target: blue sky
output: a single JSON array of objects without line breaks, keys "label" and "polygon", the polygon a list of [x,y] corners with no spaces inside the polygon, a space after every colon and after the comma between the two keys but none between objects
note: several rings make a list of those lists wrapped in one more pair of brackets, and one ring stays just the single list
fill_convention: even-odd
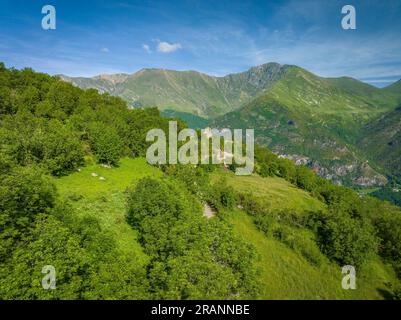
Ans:
[{"label": "blue sky", "polygon": [[[268,62],[299,65],[321,76],[351,76],[381,87],[401,78],[401,1],[397,0],[297,1],[196,0],[178,1],[80,0],[44,0],[0,0],[0,61],[17,68],[29,66],[36,70],[53,74],[64,74],[72,76],[90,76],[106,73],[132,73],[142,68],[154,67],[181,70],[195,70],[219,76],[245,70],[252,66]],[[342,30],[341,25],[341,7],[350,3],[356,7],[357,30]],[[43,30],[41,26],[41,8],[47,4],[54,5],[57,12],[57,30]]]}]

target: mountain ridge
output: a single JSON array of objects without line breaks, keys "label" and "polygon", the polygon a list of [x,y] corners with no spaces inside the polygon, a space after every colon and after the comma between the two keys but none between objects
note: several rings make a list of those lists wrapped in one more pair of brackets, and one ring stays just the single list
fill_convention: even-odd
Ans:
[{"label": "mountain ridge", "polygon": [[[367,186],[383,185],[387,183],[387,179],[377,171],[376,163],[368,163],[369,157],[358,145],[362,130],[369,122],[374,121],[384,114],[392,111],[396,102],[393,98],[382,94],[381,90],[348,78],[343,84],[340,79],[330,79],[319,77],[299,67],[294,67],[267,92],[240,108],[215,119],[211,124],[220,128],[224,127],[233,128],[255,128],[256,142],[267,146],[280,156],[289,158],[300,164],[308,165],[321,175],[338,183],[345,183],[349,185]],[[370,96],[360,93],[368,91]],[[349,86],[349,81],[355,86]]]},{"label": "mountain ridge", "polygon": [[237,108],[244,103],[248,102],[263,91],[269,88],[273,82],[280,78],[290,66],[273,63],[267,63],[240,73],[235,73],[220,77],[211,76],[207,74],[192,70],[184,71],[179,71],[167,69],[149,68],[144,68],[132,74],[100,75],[91,78],[79,77],[70,77],[63,75],[58,75],[62,79],[83,88],[94,88],[107,93],[120,96],[124,99],[133,107],[144,107],[157,106],[161,109],[173,109],[180,112],[187,112],[208,118],[215,117]]},{"label": "mountain ridge", "polygon": [[[64,75],[57,75],[62,79],[83,88],[95,88],[101,92],[122,97],[133,107],[151,107],[156,106],[162,110],[168,109],[192,114],[206,118],[214,118],[237,109],[271,88],[275,82],[286,76],[289,70],[296,69],[312,74],[307,70],[294,65],[271,62],[252,67],[247,70],[222,76],[214,76],[194,70],[177,71],[172,69],[158,68],[143,68],[133,73],[103,74],[92,77],[71,77]],[[390,95],[397,99],[395,92],[398,88],[395,83],[385,88],[378,88],[356,79],[347,76],[335,78],[316,76],[352,94],[365,95],[379,104],[383,96]]]}]

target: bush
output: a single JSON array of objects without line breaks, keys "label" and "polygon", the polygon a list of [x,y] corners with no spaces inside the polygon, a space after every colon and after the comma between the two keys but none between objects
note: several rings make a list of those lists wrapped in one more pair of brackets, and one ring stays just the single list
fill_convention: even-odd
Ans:
[{"label": "bush", "polygon": [[128,221],[139,233],[139,239],[145,251],[152,259],[148,267],[147,279],[150,285],[151,297],[158,299],[228,299],[244,297],[253,297],[257,295],[256,268],[254,264],[254,252],[252,248],[233,236],[228,226],[224,226],[220,220],[215,219],[209,222],[202,216],[200,204],[185,188],[182,184],[170,179],[161,181],[145,178],[138,183],[134,190],[130,191],[127,217]]},{"label": "bush", "polygon": [[108,126],[101,122],[95,122],[90,125],[90,143],[93,151],[97,158],[98,162],[103,163],[110,165],[117,165],[121,154],[123,146],[121,139],[117,133],[112,127]]},{"label": "bush", "polygon": [[374,220],[374,224],[377,230],[377,233],[380,240],[380,244],[379,251],[380,255],[392,263],[399,277],[401,278],[401,215],[397,212],[381,212],[381,214]]},{"label": "bush", "polygon": [[240,193],[239,196],[239,200],[240,204],[245,211],[249,214],[255,216],[256,216],[260,214],[264,214],[268,211],[265,207],[252,193],[248,192],[249,193]]},{"label": "bush", "polygon": [[[75,235],[58,220],[52,216],[46,215],[39,215],[32,227],[32,231],[27,236],[27,243],[23,246],[16,247],[9,259],[6,270],[1,270],[0,264],[0,299],[26,299],[30,300],[43,299],[80,299],[80,295],[86,262],[85,251],[80,246],[79,238]],[[41,272],[43,267],[47,265],[51,265],[55,267],[57,274],[57,290],[43,290],[41,282],[44,276]]]},{"label": "bush", "polygon": [[189,165],[169,165],[162,167],[163,171],[168,175],[184,183],[184,184],[189,191],[200,199],[204,201],[209,188],[209,181],[207,172],[202,168]]},{"label": "bush", "polygon": [[308,168],[304,166],[297,166],[296,169],[296,183],[298,187],[308,191],[310,192],[316,189],[317,185],[317,178],[315,174],[315,173]]},{"label": "bush", "polygon": [[84,154],[82,145],[75,133],[58,121],[54,120],[49,122],[43,137],[40,131],[39,136],[39,143],[42,143],[42,149],[43,158],[38,160],[42,160],[45,165],[50,172],[51,173],[58,176],[67,174],[83,164]]},{"label": "bush", "polygon": [[378,242],[371,224],[366,221],[352,218],[348,214],[341,212],[336,212],[330,211],[328,214],[320,215],[315,222],[315,230],[317,231],[318,243],[322,251],[331,259],[343,265],[349,265],[360,266],[377,251]]},{"label": "bush", "polygon": [[20,113],[15,116],[9,117],[5,120],[5,124],[6,128],[0,128],[2,132],[1,139],[5,153],[11,158],[21,165],[29,165],[34,163],[44,167],[51,173],[58,176],[66,174],[72,171],[83,163],[84,153],[81,143],[76,133],[58,120],[49,120],[34,118],[30,113]]},{"label": "bush", "polygon": [[269,212],[265,212],[262,214],[258,214],[255,216],[254,217],[254,222],[257,227],[267,235],[272,231],[271,228],[275,225],[275,221]]},{"label": "bush", "polygon": [[179,195],[174,192],[174,187],[166,182],[165,181],[161,182],[151,178],[143,178],[136,186],[134,190],[131,190],[128,200],[128,212],[127,219],[129,224],[135,228],[139,228],[146,217],[150,217],[161,216],[165,217],[170,216],[178,218],[184,209],[183,203],[180,203]]},{"label": "bush", "polygon": [[227,184],[226,180],[223,179],[218,182],[213,184],[209,189],[208,202],[215,208],[219,210],[224,208],[226,209],[230,209],[234,208],[237,202],[238,197],[235,191],[232,187]]},{"label": "bush", "polygon": [[16,167],[7,175],[1,176],[0,189],[0,244],[0,259],[7,257],[7,253],[11,250],[15,242],[21,240],[34,221],[36,216],[42,213],[46,213],[54,207],[56,199],[56,190],[54,185],[50,182],[48,178],[44,177],[41,171],[35,168],[26,168]]}]

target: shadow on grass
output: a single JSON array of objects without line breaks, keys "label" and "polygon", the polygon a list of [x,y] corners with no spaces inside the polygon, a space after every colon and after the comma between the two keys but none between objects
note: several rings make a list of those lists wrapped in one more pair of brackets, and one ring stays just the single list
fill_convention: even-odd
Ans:
[{"label": "shadow on grass", "polygon": [[390,291],[385,289],[379,288],[377,288],[378,293],[386,300],[393,300],[394,298],[393,293]]}]

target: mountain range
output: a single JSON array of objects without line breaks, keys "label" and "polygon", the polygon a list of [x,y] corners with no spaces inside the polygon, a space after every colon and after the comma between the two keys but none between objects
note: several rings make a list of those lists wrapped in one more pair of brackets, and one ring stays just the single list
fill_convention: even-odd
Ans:
[{"label": "mountain range", "polygon": [[90,78],[73,78],[62,75],[59,77],[82,88],[94,88],[100,91],[122,97],[134,108],[157,106],[166,116],[178,116],[194,127],[210,125],[215,127],[242,128],[255,128],[256,143],[267,146],[280,156],[292,159],[297,163],[310,166],[319,174],[340,184],[368,187],[386,185],[388,177],[401,177],[401,80],[388,87],[380,89],[349,77],[331,78],[323,78],[297,66],[268,63],[250,69],[244,72],[220,77],[214,77],[194,71],[177,71],[161,69],[144,69],[132,74],[102,75]]},{"label": "mountain range", "polygon": [[231,74],[224,77],[215,77],[194,71],[179,71],[160,69],[143,69],[131,75],[127,74],[101,75],[91,78],[72,78],[62,75],[62,79],[73,83],[82,88],[96,88],[101,92],[105,92],[122,97],[133,107],[139,107],[158,106],[161,110],[170,109],[177,111],[190,113],[207,118],[212,118],[236,109],[248,102],[263,92],[268,90],[278,79],[282,78],[289,66],[284,66],[274,63],[268,63],[237,74]]}]

